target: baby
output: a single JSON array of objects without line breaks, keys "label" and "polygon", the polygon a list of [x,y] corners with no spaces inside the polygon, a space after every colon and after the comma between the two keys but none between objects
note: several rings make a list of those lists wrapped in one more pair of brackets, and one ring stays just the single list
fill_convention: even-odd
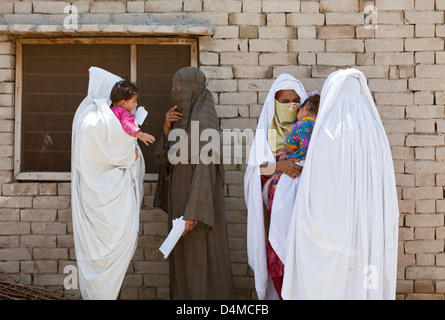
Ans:
[{"label": "baby", "polygon": [[140,90],[132,83],[124,80],[116,83],[112,89],[110,96],[112,104],[111,109],[120,122],[124,131],[131,136],[139,139],[148,145],[148,142],[152,143],[156,140],[152,135],[142,132],[140,128],[135,123],[135,116],[131,112],[137,105],[138,91]]}]

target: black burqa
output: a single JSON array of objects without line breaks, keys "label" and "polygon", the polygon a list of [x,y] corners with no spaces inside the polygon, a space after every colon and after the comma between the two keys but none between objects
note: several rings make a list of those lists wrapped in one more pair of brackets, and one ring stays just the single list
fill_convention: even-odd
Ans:
[{"label": "black burqa", "polygon": [[[168,142],[164,135],[156,146],[154,158],[160,165],[160,170],[154,205],[161,208],[169,214],[169,221],[182,216],[186,219],[198,220],[196,227],[179,240],[169,257],[171,298],[200,300],[209,299],[234,299],[233,281],[229,254],[224,199],[224,174],[221,162],[221,146],[218,140],[213,142],[213,148],[204,154],[213,160],[208,164],[202,163],[199,156],[202,149],[209,141],[196,141],[196,135],[191,137],[192,127],[199,124],[198,134],[209,128],[219,133],[219,122],[217,117],[212,94],[206,88],[206,78],[201,71],[193,67],[187,67],[179,70],[173,77],[173,87],[180,87],[172,90],[172,101],[183,115],[182,120],[174,124],[173,129],[180,129],[187,133],[189,139]],[[180,162],[172,161],[172,155],[185,151],[184,146],[188,151]]]}]

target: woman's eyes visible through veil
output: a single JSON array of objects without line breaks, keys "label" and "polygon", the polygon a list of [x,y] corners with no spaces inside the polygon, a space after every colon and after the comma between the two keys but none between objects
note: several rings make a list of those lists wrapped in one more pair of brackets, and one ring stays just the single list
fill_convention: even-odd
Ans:
[{"label": "woman's eyes visible through veil", "polygon": [[300,103],[300,98],[295,98],[297,99],[293,99],[292,101],[289,99],[283,99],[280,101],[278,102],[285,104],[292,103],[290,102],[295,103]]}]

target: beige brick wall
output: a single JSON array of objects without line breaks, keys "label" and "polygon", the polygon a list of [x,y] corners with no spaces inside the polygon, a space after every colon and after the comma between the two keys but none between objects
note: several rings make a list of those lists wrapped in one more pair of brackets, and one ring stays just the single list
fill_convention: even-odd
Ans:
[{"label": "beige brick wall", "polygon": [[[330,72],[343,67],[356,67],[365,73],[392,146],[400,209],[400,224],[397,299],[445,299],[445,202],[444,197],[445,175],[445,101],[444,0],[317,0],[243,0],[89,1],[72,1],[79,11],[81,28],[90,35],[113,35],[100,30],[123,31],[127,24],[155,23],[161,25],[189,24],[214,26],[214,35],[199,37],[199,60],[201,70],[207,75],[223,129],[254,129],[270,85],[275,77],[283,72],[289,72],[301,80],[308,91],[320,90]],[[0,1],[0,268],[14,275],[20,282],[55,288],[62,288],[65,266],[75,264],[70,205],[70,184],[66,182],[21,182],[14,179],[13,168],[15,38],[38,27],[48,32],[39,35],[50,36],[55,29],[63,36],[61,25],[65,16],[63,10],[69,1]],[[132,299],[169,299],[168,264],[157,250],[167,233],[166,214],[152,207],[154,184],[147,182],[141,219],[139,245],[124,282],[123,298]],[[246,239],[246,210],[243,197],[243,175],[246,166],[242,164],[226,164],[226,200],[230,250],[237,299],[256,298],[252,273],[247,264]],[[365,29],[364,22],[370,15],[364,11],[366,5],[375,5],[378,10],[376,29]],[[74,293],[74,298],[79,298],[79,290],[67,290]],[[109,29],[102,29],[109,24],[117,25]]]}]

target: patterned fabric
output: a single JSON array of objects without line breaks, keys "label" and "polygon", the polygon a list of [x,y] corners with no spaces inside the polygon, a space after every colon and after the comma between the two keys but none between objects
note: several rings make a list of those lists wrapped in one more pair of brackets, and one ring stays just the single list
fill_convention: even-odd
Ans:
[{"label": "patterned fabric", "polygon": [[111,107],[111,109],[118,119],[121,124],[124,131],[128,134],[134,137],[135,137],[137,133],[141,130],[135,123],[135,116],[131,113],[121,106],[116,106],[118,107]]},{"label": "patterned fabric", "polygon": [[[286,133],[286,137],[285,144],[297,149],[294,152],[289,154],[285,152],[279,158],[279,160],[284,160],[292,158],[298,160],[305,160],[306,155],[309,144],[310,139],[315,121],[312,118],[306,117],[300,121],[296,122]],[[279,172],[274,175],[272,185],[275,190],[279,180],[282,173]]]},{"label": "patterned fabric", "polygon": [[290,128],[286,134],[285,144],[297,149],[296,151],[290,154],[284,155],[279,159],[284,159],[295,158],[301,160],[305,159],[310,139],[315,122],[313,118],[306,117],[299,121]]},{"label": "patterned fabric", "polygon": [[[292,158],[298,160],[305,160],[306,155],[315,120],[306,116],[300,121],[296,122],[286,133],[285,145],[286,144],[297,149],[292,153],[283,153],[277,160],[283,160]],[[284,265],[275,252],[269,242],[268,244],[267,253],[267,261],[269,276],[273,278],[281,276],[284,274]],[[282,173],[283,172],[277,172],[270,181],[269,196],[269,217],[272,210],[273,200],[276,188]]]}]

